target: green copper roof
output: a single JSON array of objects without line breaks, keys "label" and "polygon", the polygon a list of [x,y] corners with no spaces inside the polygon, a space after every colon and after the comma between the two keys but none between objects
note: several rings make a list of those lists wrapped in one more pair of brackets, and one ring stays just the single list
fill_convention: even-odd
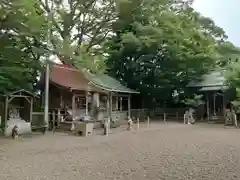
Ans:
[{"label": "green copper roof", "polygon": [[113,78],[105,74],[95,75],[96,74],[91,74],[85,71],[85,74],[86,76],[93,85],[104,90],[115,92],[128,93],[140,93],[136,91],[126,87],[120,83],[120,82]]},{"label": "green copper roof", "polygon": [[220,71],[215,71],[217,72],[213,72],[204,76],[203,76],[202,80],[197,81],[193,81],[188,84],[188,87],[218,87],[225,86],[226,84],[226,80]]},{"label": "green copper roof", "polygon": [[206,91],[224,91],[228,89],[230,87],[226,86],[206,86],[208,87],[203,87],[198,90],[203,92]]}]

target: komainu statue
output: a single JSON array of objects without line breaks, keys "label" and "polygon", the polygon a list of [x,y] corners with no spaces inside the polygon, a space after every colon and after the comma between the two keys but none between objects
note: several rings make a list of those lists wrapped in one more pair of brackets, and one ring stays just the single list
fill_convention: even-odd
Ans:
[{"label": "komainu statue", "polygon": [[132,126],[133,122],[131,118],[132,117],[128,117],[128,125],[127,130],[130,131],[132,130]]},{"label": "komainu statue", "polygon": [[236,128],[238,126],[237,117],[235,111],[230,109],[226,109],[225,112],[225,125],[234,125]]},{"label": "komainu statue", "polygon": [[185,112],[184,117],[184,124],[195,124],[195,118],[193,116],[194,110],[191,108]]}]

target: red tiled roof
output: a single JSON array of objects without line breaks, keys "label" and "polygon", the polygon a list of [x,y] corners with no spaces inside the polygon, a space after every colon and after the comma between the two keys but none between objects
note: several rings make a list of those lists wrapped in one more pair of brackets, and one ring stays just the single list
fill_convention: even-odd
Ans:
[{"label": "red tiled roof", "polygon": [[89,82],[81,71],[76,69],[72,67],[67,65],[55,64],[51,67],[50,74],[50,81],[58,85],[75,90],[94,91],[101,91],[96,88],[90,85]]}]

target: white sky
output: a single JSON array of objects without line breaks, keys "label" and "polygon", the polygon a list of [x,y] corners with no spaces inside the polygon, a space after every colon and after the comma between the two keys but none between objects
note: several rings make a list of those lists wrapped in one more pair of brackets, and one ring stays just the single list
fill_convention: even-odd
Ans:
[{"label": "white sky", "polygon": [[240,0],[195,0],[193,7],[199,12],[203,14],[205,16],[209,17],[215,21],[217,25],[218,25],[223,28],[228,36],[230,41],[236,45],[240,46],[240,22],[239,24],[240,16]]}]

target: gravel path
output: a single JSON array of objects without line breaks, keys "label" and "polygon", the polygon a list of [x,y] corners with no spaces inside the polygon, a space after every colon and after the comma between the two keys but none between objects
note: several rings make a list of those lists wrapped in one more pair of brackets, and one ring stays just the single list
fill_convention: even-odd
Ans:
[{"label": "gravel path", "polygon": [[199,180],[240,180],[240,144],[239,142],[240,130],[223,128],[216,125],[193,125],[167,124],[154,124],[155,129],[150,129],[143,132],[143,127],[138,133],[132,132],[116,132],[108,136],[94,135],[86,138],[78,137],[62,133],[50,134],[42,136],[35,136],[31,138],[22,138],[16,141],[0,139],[0,180],[95,180]]}]

